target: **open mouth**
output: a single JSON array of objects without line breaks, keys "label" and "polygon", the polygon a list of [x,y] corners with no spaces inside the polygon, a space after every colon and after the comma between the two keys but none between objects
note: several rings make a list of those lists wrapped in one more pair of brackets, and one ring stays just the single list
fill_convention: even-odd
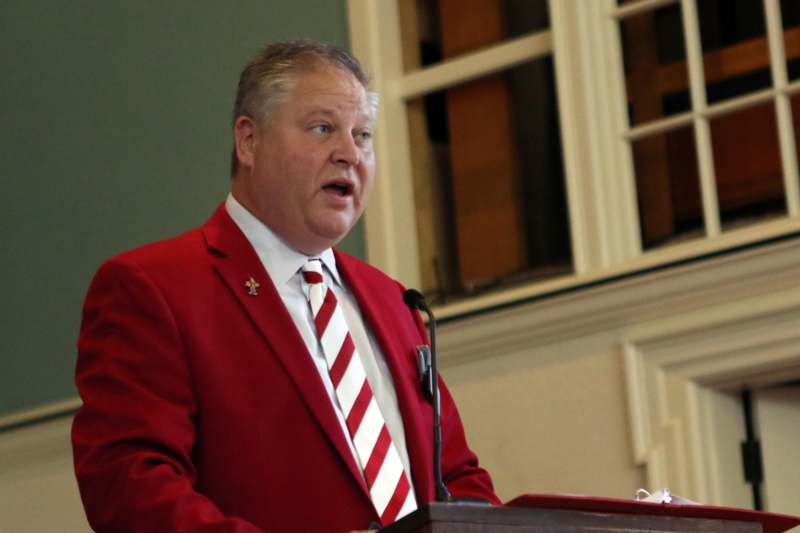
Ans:
[{"label": "open mouth", "polygon": [[353,187],[351,183],[343,182],[334,182],[323,186],[323,189],[327,191],[338,195],[342,197],[350,196],[353,191]]}]

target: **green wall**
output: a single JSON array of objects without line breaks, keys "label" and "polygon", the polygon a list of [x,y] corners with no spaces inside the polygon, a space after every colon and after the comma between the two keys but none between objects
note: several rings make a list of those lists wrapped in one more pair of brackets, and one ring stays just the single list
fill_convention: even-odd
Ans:
[{"label": "green wall", "polygon": [[[0,313],[0,415],[75,396],[73,372],[81,305],[91,276],[105,258],[137,245],[170,236],[203,222],[227,193],[230,144],[230,114],[239,69],[266,41],[306,36],[347,45],[345,0],[238,1],[230,2],[175,0],[164,2],[107,0],[75,1],[4,0],[0,6],[0,123],[0,173],[4,202],[0,215],[3,251],[0,267],[4,298]],[[343,247],[364,256],[361,226]]]}]

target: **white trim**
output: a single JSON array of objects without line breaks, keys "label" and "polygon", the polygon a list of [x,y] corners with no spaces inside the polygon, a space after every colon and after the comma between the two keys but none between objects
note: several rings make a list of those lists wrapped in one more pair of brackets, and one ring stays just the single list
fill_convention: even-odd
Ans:
[{"label": "white trim", "polygon": [[[701,238],[667,247],[650,250],[623,264],[607,269],[594,271],[586,274],[567,276],[529,285],[511,288],[493,293],[477,296],[467,300],[436,307],[437,316],[444,319],[473,313],[480,310],[509,304],[516,301],[526,300],[546,294],[621,276],[635,272],[685,260],[695,257],[780,236],[792,232],[800,231],[800,220],[795,219],[789,220],[782,219],[776,221],[729,231],[714,239]],[[794,239],[786,245],[800,248],[800,240]]]},{"label": "white trim", "polygon": [[609,11],[611,17],[621,19],[634,16],[646,12],[653,11],[657,9],[678,3],[681,0],[640,0],[640,1],[617,7],[616,3],[612,4],[612,7]]},{"label": "white trim", "polygon": [[[766,102],[774,98],[784,98],[788,103],[789,96],[800,92],[800,81],[781,87],[763,89],[707,106],[703,111],[690,111],[651,121],[634,127],[626,131],[623,135],[626,140],[633,141],[659,133],[670,131],[690,124],[695,120],[706,118],[715,118],[727,114],[747,109]],[[791,120],[791,114],[787,117]],[[791,128],[791,122],[787,125]]]},{"label": "white trim", "polygon": [[24,424],[32,423],[40,420],[73,412],[82,405],[82,401],[77,397],[67,399],[45,404],[6,415],[0,417],[0,430]]},{"label": "white trim", "polygon": [[717,117],[756,106],[769,101],[782,92],[775,89],[764,89],[706,107],[703,112],[687,112],[656,120],[634,127],[624,134],[625,139],[633,141],[659,133],[670,131],[690,124],[694,121],[700,121]]},{"label": "white trim", "polygon": [[427,67],[404,75],[391,84],[392,96],[407,100],[505,70],[552,53],[552,40],[550,31],[543,31],[509,40],[497,45],[491,46],[476,52],[469,53],[433,66]]},{"label": "white trim", "polygon": [[702,116],[691,112],[686,112],[663,118],[654,120],[632,128],[623,134],[623,138],[631,142],[639,140],[656,134],[668,132],[692,124],[695,119]]},{"label": "white trim", "polygon": [[418,257],[417,222],[415,217],[413,184],[406,107],[403,100],[392,95],[389,81],[401,77],[403,68],[400,47],[395,44],[400,42],[397,2],[387,2],[379,7],[375,0],[348,0],[348,13],[352,51],[373,75],[375,88],[383,97],[381,104],[375,138],[376,159],[378,175],[365,216],[366,241],[369,260],[385,272],[409,286],[419,286],[421,278]]},{"label": "white trim", "polygon": [[770,88],[752,92],[742,96],[707,106],[704,112],[696,114],[699,116],[710,118],[715,118],[720,116],[749,108],[767,102],[776,96],[779,92]]},{"label": "white trim", "polygon": [[[722,321],[731,320],[734,315],[724,315],[724,310],[714,314],[707,310],[729,304],[738,313],[767,313],[773,308],[800,305],[800,239],[775,244],[760,250],[750,250],[601,285],[583,290],[490,312],[449,321],[439,325],[440,357],[450,365],[532,349],[558,339],[586,338],[619,330],[627,331],[626,341],[633,343],[631,349],[640,348],[639,340],[659,338],[668,343],[673,332],[683,331],[695,324],[707,323],[712,318]],[[758,306],[747,300],[756,297],[760,298]],[[660,329],[654,330],[647,324],[658,324]]]},{"label": "white trim", "polygon": [[699,23],[695,0],[681,0],[681,9],[686,48],[691,100],[694,112],[702,114],[695,118],[695,124],[694,133],[700,181],[700,187],[706,233],[707,237],[713,238],[721,234],[721,226],[717,193],[715,171],[713,161],[713,147],[708,119],[702,115],[707,110],[707,100],[705,88],[704,64],[701,45]]},{"label": "white trim", "polygon": [[708,501],[723,502],[722,474],[720,467],[719,451],[723,445],[717,437],[717,433],[714,429],[714,420],[715,416],[711,405],[710,390],[701,387],[697,392],[698,408],[697,424],[696,431],[701,440],[695,446],[702,446],[703,442],[707,443],[711,460],[700,466],[701,475],[710,481],[706,484],[707,493],[702,501]]},{"label": "white trim", "polygon": [[553,298],[439,325],[439,357],[444,372],[463,364],[490,359],[502,368],[504,356],[536,359],[537,364],[557,364],[567,358],[592,356],[605,346],[618,346],[622,357],[628,400],[633,460],[643,468],[647,488],[669,487],[674,493],[711,504],[724,505],[719,452],[711,432],[717,415],[710,403],[719,390],[737,390],[744,382],[754,387],[800,376],[800,242],[779,243],[763,250],[743,252]]},{"label": "white trim", "polygon": [[601,236],[592,221],[596,212],[594,189],[590,180],[594,168],[585,147],[588,143],[588,132],[583,128],[582,119],[586,112],[579,85],[572,82],[583,69],[575,38],[567,30],[567,21],[577,18],[574,2],[556,1],[551,0],[549,4],[551,25],[553,29],[554,60],[564,162],[564,170],[570,226],[573,267],[576,273],[583,274],[593,270],[596,257],[600,256],[599,247]]},{"label": "white trim", "polygon": [[[779,137],[787,210],[790,217],[800,216],[800,175],[798,167],[791,101],[788,95],[781,93],[776,100],[776,119]],[[778,0],[765,0],[764,5],[769,47],[771,70],[774,86],[780,90],[784,91],[788,84],[783,28]]]},{"label": "white trim", "polygon": [[[650,425],[650,417],[644,411],[647,407],[647,399],[649,395],[646,384],[644,368],[640,363],[640,356],[633,344],[626,343],[622,345],[623,359],[623,365],[625,370],[627,389],[628,410],[632,421],[637,419],[638,423],[631,426],[632,449],[636,464],[643,464],[649,460],[651,450],[650,436],[652,432]],[[655,486],[649,483],[648,486]]]},{"label": "white trim", "polygon": [[[687,497],[714,504],[722,504],[715,446],[707,431],[713,413],[709,411],[707,393],[718,387],[734,387],[744,383],[754,386],[762,386],[800,375],[800,352],[797,347],[800,340],[800,292],[796,286],[779,294],[752,295],[723,311],[714,309],[682,319],[676,319],[671,327],[658,326],[625,342],[625,351],[630,354],[626,366],[627,384],[630,396],[646,403],[630,411],[636,461],[647,469],[648,478],[653,487],[666,486]],[[655,382],[668,383],[662,394],[653,394],[650,385]]]},{"label": "white trim", "polygon": [[[621,141],[619,135],[628,125],[623,83],[613,74],[622,72],[621,53],[618,47],[608,47],[607,43],[615,40],[615,22],[604,15],[614,0],[586,3],[573,0],[550,1],[550,16],[553,29],[554,57],[568,206],[574,271],[581,275],[625,262],[640,253],[636,192],[630,159],[630,147]],[[575,80],[591,80],[598,83],[575,83]]]},{"label": "white trim", "polygon": [[[611,241],[612,249],[609,266],[620,264],[641,254],[642,250],[636,182],[631,145],[620,138],[620,133],[629,127],[629,122],[619,22],[602,15],[603,6],[598,2],[591,4],[594,8],[593,19],[598,37],[597,45],[594,49],[596,56],[595,74],[603,91],[596,91],[605,98],[597,98],[594,104],[600,115],[600,126],[605,129],[598,132],[600,138],[606,141],[601,152],[606,158],[604,177],[605,188],[608,192],[603,215],[608,218],[612,236]],[[615,0],[606,0],[606,4],[613,6]]]}]

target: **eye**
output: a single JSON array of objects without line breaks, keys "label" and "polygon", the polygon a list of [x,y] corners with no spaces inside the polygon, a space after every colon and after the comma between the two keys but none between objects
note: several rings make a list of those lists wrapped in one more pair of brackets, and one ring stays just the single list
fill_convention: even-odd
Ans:
[{"label": "eye", "polygon": [[329,124],[317,124],[319,125],[312,126],[311,131],[312,131],[319,134],[327,134],[332,132],[333,130],[332,126]]},{"label": "eye", "polygon": [[356,133],[356,139],[361,142],[367,142],[371,140],[373,136],[372,132],[368,130],[364,130]]}]

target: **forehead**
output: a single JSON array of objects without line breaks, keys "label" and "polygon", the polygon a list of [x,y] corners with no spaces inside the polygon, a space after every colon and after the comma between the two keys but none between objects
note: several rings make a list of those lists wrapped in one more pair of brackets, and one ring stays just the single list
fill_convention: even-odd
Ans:
[{"label": "forehead", "polygon": [[334,67],[319,67],[319,68],[297,74],[287,102],[287,107],[291,107],[295,113],[306,114],[318,112],[341,113],[350,113],[372,119],[373,114],[366,89],[357,78],[347,71]]}]

